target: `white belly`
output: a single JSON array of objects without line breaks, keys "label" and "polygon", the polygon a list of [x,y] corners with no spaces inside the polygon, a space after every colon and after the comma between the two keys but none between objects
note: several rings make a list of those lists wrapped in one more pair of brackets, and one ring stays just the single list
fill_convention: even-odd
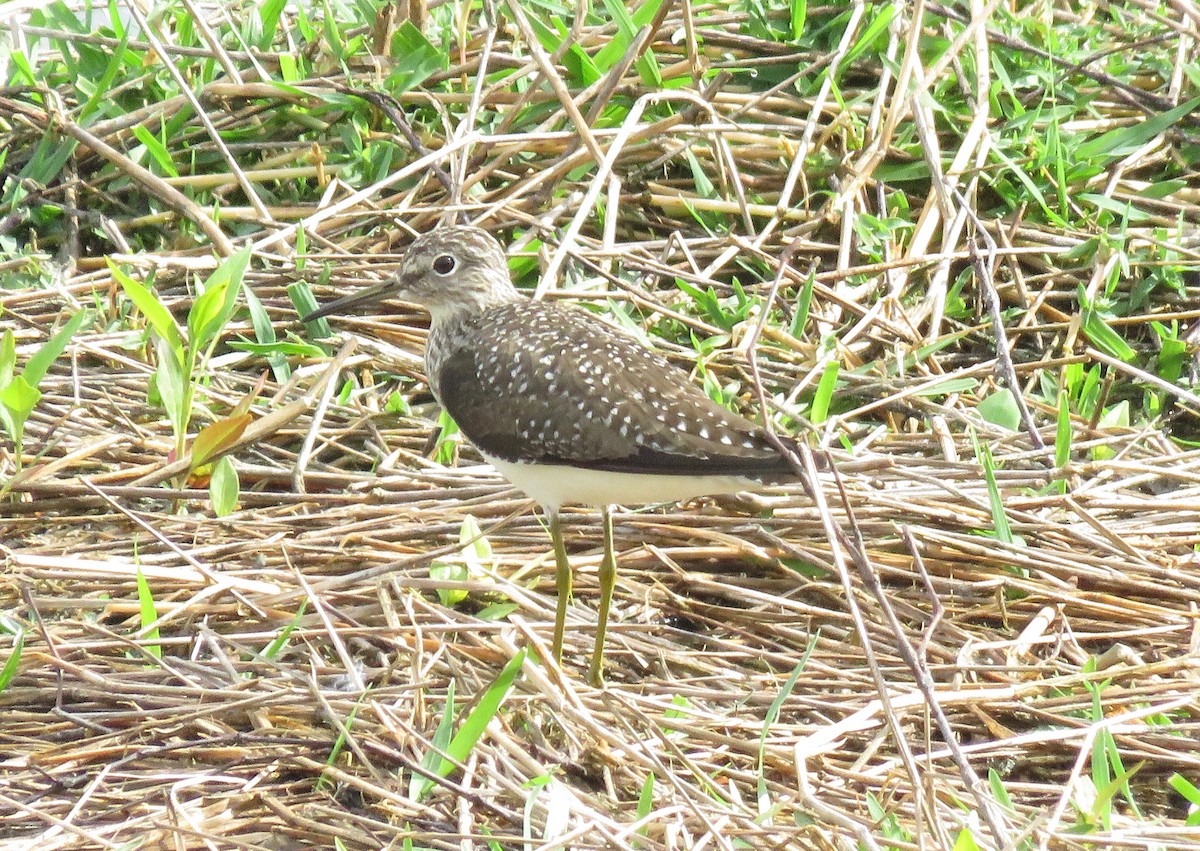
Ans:
[{"label": "white belly", "polygon": [[548,510],[556,510],[563,505],[574,504],[597,507],[615,504],[632,505],[684,501],[702,495],[733,493],[763,487],[760,482],[747,477],[728,475],[689,476],[685,475],[639,474],[583,469],[560,465],[526,464],[502,460],[480,453],[511,483]]}]

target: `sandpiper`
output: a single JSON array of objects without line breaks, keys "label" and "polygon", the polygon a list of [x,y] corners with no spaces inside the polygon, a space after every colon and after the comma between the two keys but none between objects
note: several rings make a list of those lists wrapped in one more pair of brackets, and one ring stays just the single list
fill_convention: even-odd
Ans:
[{"label": "sandpiper", "polygon": [[577,504],[601,509],[605,551],[599,568],[600,603],[589,680],[598,685],[602,679],[604,641],[616,574],[611,506],[683,501],[699,496],[757,489],[768,482],[794,478],[793,466],[761,427],[711,400],[679,369],[620,330],[580,308],[528,299],[513,286],[502,247],[488,232],[474,226],[442,226],[417,238],[406,253],[398,273],[383,283],[338,299],[302,318],[305,322],[390,297],[421,306],[432,316],[424,360],[432,393],[483,457],[520,490],[539,503],[546,514],[556,562],[557,607],[552,649],[557,661],[561,656],[572,575],[558,517],[562,505]]}]

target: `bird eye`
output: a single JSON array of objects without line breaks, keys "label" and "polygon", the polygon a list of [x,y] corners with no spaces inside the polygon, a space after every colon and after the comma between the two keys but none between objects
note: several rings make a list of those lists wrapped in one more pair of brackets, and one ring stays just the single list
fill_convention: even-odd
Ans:
[{"label": "bird eye", "polygon": [[453,272],[457,266],[457,261],[453,256],[444,254],[437,257],[433,264],[433,270],[440,275],[447,275]]}]

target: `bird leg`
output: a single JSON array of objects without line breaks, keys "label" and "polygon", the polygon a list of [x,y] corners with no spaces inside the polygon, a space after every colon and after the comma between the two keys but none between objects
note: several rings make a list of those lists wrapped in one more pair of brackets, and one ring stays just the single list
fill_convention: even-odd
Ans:
[{"label": "bird leg", "polygon": [[552,648],[553,655],[556,662],[561,662],[565,628],[566,614],[572,588],[572,574],[562,535],[558,512],[547,510],[549,526],[556,562],[556,578],[557,596],[556,617]]},{"label": "bird leg", "polygon": [[602,513],[604,536],[604,554],[598,570],[598,578],[600,589],[600,599],[597,629],[594,648],[588,679],[591,684],[598,687],[602,684],[604,642],[616,577],[616,562],[615,558],[613,525],[611,506],[603,506]]}]

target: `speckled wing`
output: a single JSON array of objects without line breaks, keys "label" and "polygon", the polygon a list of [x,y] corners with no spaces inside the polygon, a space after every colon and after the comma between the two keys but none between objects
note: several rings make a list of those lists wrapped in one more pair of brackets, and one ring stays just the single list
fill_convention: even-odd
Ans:
[{"label": "speckled wing", "polygon": [[578,308],[524,301],[500,306],[446,331],[455,339],[436,364],[430,364],[432,388],[466,436],[483,451],[503,460],[526,463],[562,464],[608,471],[686,475],[723,474],[768,478],[789,476],[792,470],[755,424],[713,402],[682,372],[623,333]]}]

